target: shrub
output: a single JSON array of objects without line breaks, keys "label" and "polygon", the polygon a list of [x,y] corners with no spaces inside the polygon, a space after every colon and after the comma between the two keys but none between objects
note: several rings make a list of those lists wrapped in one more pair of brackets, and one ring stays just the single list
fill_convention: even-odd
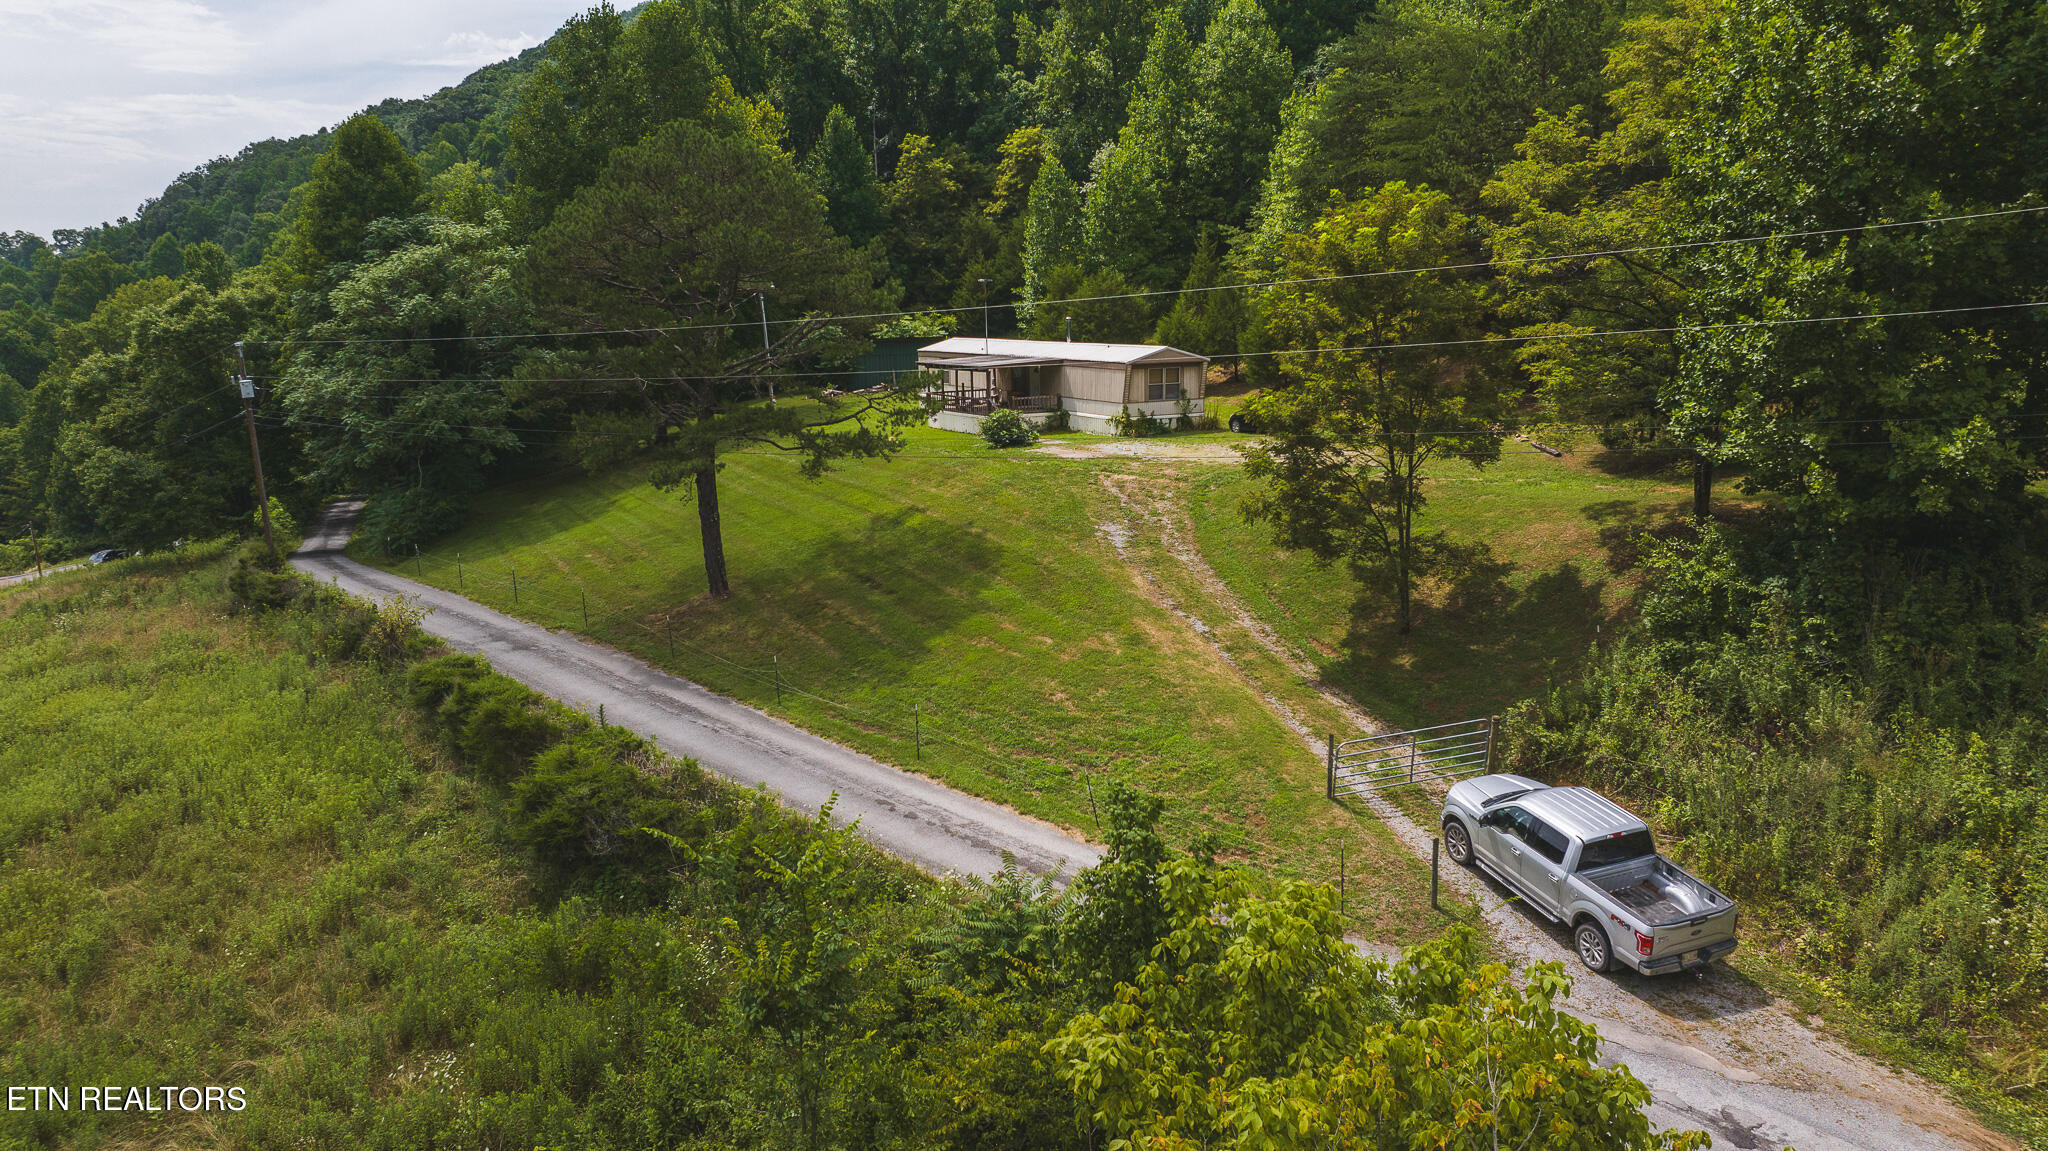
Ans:
[{"label": "shrub", "polygon": [[1133,414],[1127,405],[1109,420],[1114,435],[1130,437],[1149,437],[1163,434],[1169,430],[1168,424],[1164,421],[1143,413]]},{"label": "shrub", "polygon": [[478,655],[452,654],[424,662],[414,668],[407,677],[408,695],[413,706],[432,716],[456,688],[483,678],[491,673],[489,662]]},{"label": "shrub", "polygon": [[1039,431],[1013,409],[997,409],[982,421],[979,433],[990,448],[999,448],[1029,446],[1039,439]]},{"label": "shrub", "polygon": [[599,867],[637,869],[653,857],[673,850],[670,842],[644,832],[642,828],[674,829],[682,823],[683,805],[661,794],[656,782],[642,773],[635,762],[650,756],[646,743],[620,728],[588,729],[547,749],[534,759],[532,771],[515,785],[512,804],[517,840],[545,864],[569,872]]},{"label": "shrub", "polygon": [[423,707],[438,694],[439,700],[432,705],[433,724],[446,744],[481,777],[500,783],[510,781],[526,767],[528,760],[565,733],[548,714],[543,698],[512,680],[457,662],[471,657],[452,656],[416,674],[412,682],[413,700]]},{"label": "shrub", "polygon": [[421,653],[429,643],[417,626],[427,613],[411,596],[380,603],[368,603],[334,590],[310,583],[306,597],[318,619],[318,644],[321,654],[333,661],[363,660],[384,667],[396,667]]},{"label": "shrub", "polygon": [[1070,413],[1064,407],[1054,409],[1046,419],[1038,425],[1038,431],[1042,434],[1053,434],[1070,432],[1072,428]]},{"label": "shrub", "polygon": [[[288,553],[296,548],[304,539],[295,518],[281,501],[273,496],[268,501],[272,533],[280,553]],[[261,509],[250,512],[250,521],[254,532],[260,536],[263,528],[263,517]]]},{"label": "shrub", "polygon": [[280,554],[259,539],[248,541],[238,550],[228,580],[228,590],[235,605],[261,610],[285,607],[299,599],[305,585],[296,574],[286,567]]}]

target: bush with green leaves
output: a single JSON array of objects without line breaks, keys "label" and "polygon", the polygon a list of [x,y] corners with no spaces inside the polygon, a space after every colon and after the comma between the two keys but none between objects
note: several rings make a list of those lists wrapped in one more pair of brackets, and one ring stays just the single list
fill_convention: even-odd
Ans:
[{"label": "bush with green leaves", "polygon": [[282,608],[296,601],[305,589],[305,581],[285,565],[283,557],[260,538],[247,541],[236,551],[228,579],[228,589],[234,604],[259,610]]},{"label": "bush with green leaves", "polygon": [[1126,406],[1109,419],[1113,434],[1126,437],[1148,437],[1162,435],[1171,430],[1170,425],[1165,421],[1141,411],[1134,413]]},{"label": "bush with green leaves", "polygon": [[[1753,946],[1773,950],[1924,1046],[1973,1058],[2008,1098],[2041,1099],[2048,1014],[2048,783],[2038,707],[2010,712],[1979,708],[1974,719],[1936,718],[1929,706],[1956,716],[1955,691],[1883,662],[1896,638],[1878,624],[1862,642],[1845,644],[1825,619],[1801,614],[1790,582],[1763,577],[1755,546],[1718,531],[1650,548],[1638,624],[1572,679],[1516,710],[1504,725],[1510,769],[1635,797],[1687,864],[1749,905],[1744,926]],[[1948,668],[2000,654],[1989,647],[1945,660]]]},{"label": "bush with green leaves", "polygon": [[1364,956],[1348,939],[1330,886],[1286,881],[1273,896],[1262,895],[1246,870],[1171,860],[1157,875],[1166,934],[1131,981],[1119,985],[1113,1002],[1075,1016],[1044,1050],[1113,1147],[1400,1148],[1539,1146],[1566,1151],[1679,1151],[1707,1146],[1704,1133],[1656,1133],[1644,1112],[1651,1094],[1626,1068],[1601,1067],[1596,1029],[1561,1010],[1572,984],[1559,963],[1539,964],[1516,979],[1506,965],[1482,962],[1480,941],[1464,928],[1437,943],[1410,949],[1392,966]]},{"label": "bush with green leaves", "polygon": [[992,412],[980,422],[980,436],[990,448],[1003,448],[1029,446],[1039,439],[1039,430],[1013,409],[999,408]]},{"label": "bush with green leaves", "polygon": [[548,867],[567,874],[606,867],[659,878],[686,843],[659,838],[646,829],[677,830],[682,822],[682,807],[646,769],[655,759],[650,747],[630,733],[616,727],[587,729],[563,739],[533,757],[530,770],[512,786],[510,807],[517,841]]}]

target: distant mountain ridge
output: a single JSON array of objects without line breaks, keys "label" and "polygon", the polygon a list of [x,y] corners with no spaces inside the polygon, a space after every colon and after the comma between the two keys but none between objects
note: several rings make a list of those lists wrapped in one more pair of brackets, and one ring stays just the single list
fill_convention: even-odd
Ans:
[{"label": "distant mountain ridge", "polygon": [[[282,214],[292,191],[309,178],[314,162],[328,147],[332,125],[315,132],[286,139],[271,138],[249,144],[234,155],[216,158],[175,178],[160,195],[143,202],[134,218],[77,229],[58,229],[52,236],[58,249],[69,254],[98,249],[126,264],[142,261],[159,238],[168,235],[181,245],[204,241],[219,243],[242,266],[255,263],[285,221]],[[509,59],[481,67],[457,84],[417,99],[389,98],[366,109],[386,121],[431,172],[466,159],[497,167],[505,153],[506,127],[525,81],[545,55],[545,41]],[[37,246],[18,233],[5,256]]]}]

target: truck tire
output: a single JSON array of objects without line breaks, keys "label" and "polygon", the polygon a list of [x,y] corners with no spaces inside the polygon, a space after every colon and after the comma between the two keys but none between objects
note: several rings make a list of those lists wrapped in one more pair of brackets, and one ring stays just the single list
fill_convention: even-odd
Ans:
[{"label": "truck tire", "polygon": [[1597,922],[1589,919],[1582,919],[1574,927],[1574,947],[1583,965],[1591,972],[1603,974],[1613,970],[1612,945],[1605,932]]},{"label": "truck tire", "polygon": [[1470,866],[1473,858],[1472,845],[1469,831],[1460,820],[1453,818],[1445,821],[1443,835],[1446,852],[1453,862],[1461,866]]},{"label": "truck tire", "polygon": [[1230,417],[1228,423],[1229,430],[1234,433],[1244,433],[1247,429],[1247,423],[1243,415],[1234,413]]}]

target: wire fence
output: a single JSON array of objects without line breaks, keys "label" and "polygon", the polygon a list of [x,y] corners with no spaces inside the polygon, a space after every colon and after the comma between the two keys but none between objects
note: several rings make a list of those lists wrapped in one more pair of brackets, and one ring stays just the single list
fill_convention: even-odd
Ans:
[{"label": "wire fence", "polygon": [[[688,632],[679,607],[664,611],[612,603],[558,565],[523,566],[503,552],[474,560],[458,552],[420,553],[398,559],[386,570],[460,594],[524,619],[637,651],[641,656],[666,655],[671,670],[696,678],[712,667],[724,671],[729,682],[709,684],[752,704],[812,702],[869,736],[885,738],[910,754],[914,766],[932,752],[952,752],[1005,781],[1017,782],[1020,770],[1044,773],[1046,783],[1082,783],[1090,829],[1099,836],[1104,828],[1095,784],[1099,774],[1107,784],[1113,773],[1049,755],[1004,754],[995,750],[987,740],[953,722],[942,709],[937,719],[921,699],[904,709],[857,705],[805,687],[804,667],[769,651],[765,667],[705,646]],[[1339,912],[1346,920],[1365,928],[1403,911],[1390,903],[1389,876],[1368,871],[1369,854],[1346,822],[1327,842],[1282,847],[1250,837],[1224,845],[1224,851],[1275,878],[1328,884],[1337,894]],[[1430,905],[1427,879],[1417,882],[1414,913]],[[1466,913],[1445,908],[1438,913],[1460,919]]]},{"label": "wire fence", "polygon": [[637,606],[620,606],[592,596],[590,586],[555,567],[524,569],[502,553],[476,562],[459,553],[434,554],[419,551],[397,560],[388,571],[449,590],[544,626],[576,631],[592,639],[637,640],[673,659],[692,655],[727,671],[782,706],[792,699],[808,700],[830,710],[866,732],[908,745],[914,762],[921,762],[928,750],[947,748],[967,755],[1009,780],[1035,757],[1041,769],[1082,781],[1093,827],[1102,829],[1092,770],[1042,757],[1003,756],[992,752],[984,742],[927,711],[922,700],[913,702],[906,716],[900,708],[882,711],[832,698],[800,685],[801,669],[771,652],[766,667],[737,660],[694,641],[679,620],[680,610],[653,611]]}]

